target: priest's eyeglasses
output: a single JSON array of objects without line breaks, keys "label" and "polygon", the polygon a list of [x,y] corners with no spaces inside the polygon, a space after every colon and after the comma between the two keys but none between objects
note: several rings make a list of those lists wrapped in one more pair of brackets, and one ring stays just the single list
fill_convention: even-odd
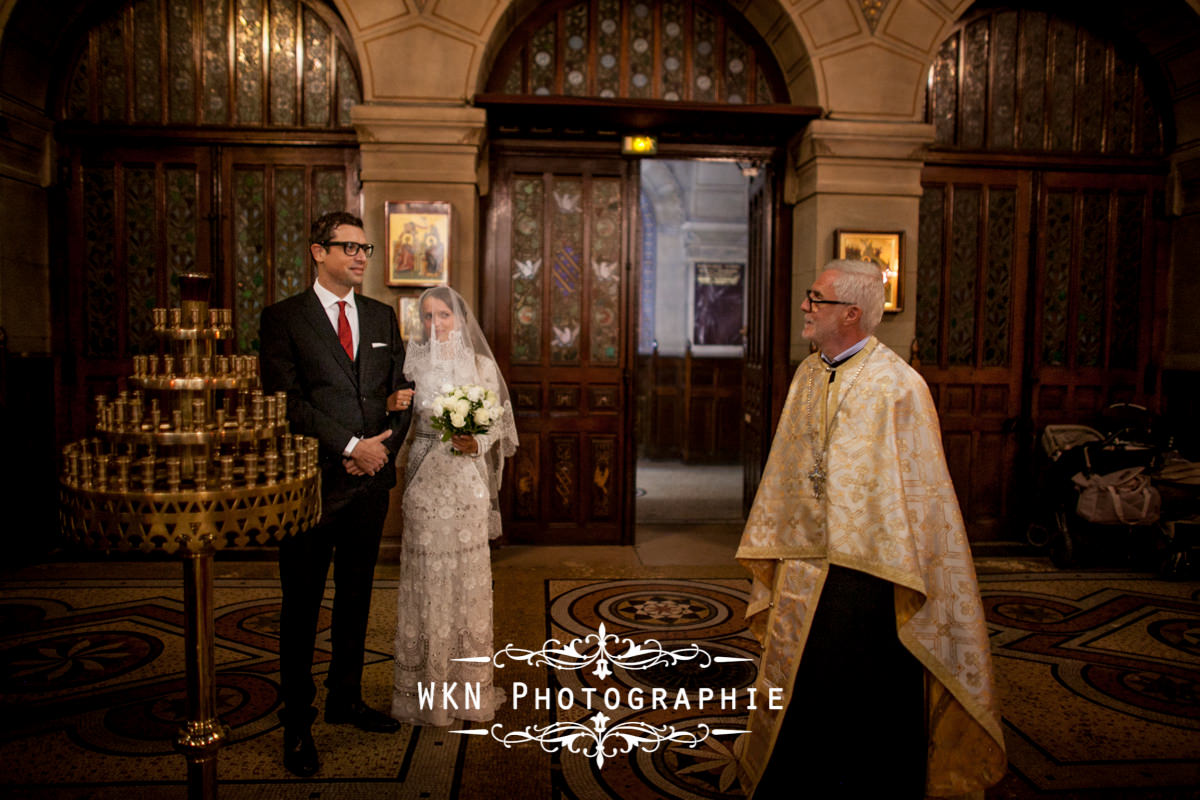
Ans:
[{"label": "priest's eyeglasses", "polygon": [[806,299],[814,309],[820,305],[856,305],[853,302],[847,301],[824,299],[814,295],[813,290],[806,290]]},{"label": "priest's eyeglasses", "polygon": [[346,255],[352,257],[356,255],[361,250],[367,258],[371,257],[375,248],[374,244],[366,244],[349,241],[326,241],[321,244],[327,249],[333,246],[340,246]]}]

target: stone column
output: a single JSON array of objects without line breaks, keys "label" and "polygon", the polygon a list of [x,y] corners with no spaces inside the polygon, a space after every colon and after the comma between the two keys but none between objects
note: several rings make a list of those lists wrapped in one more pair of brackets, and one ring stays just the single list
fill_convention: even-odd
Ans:
[{"label": "stone column", "polygon": [[785,201],[794,205],[793,222],[791,360],[800,361],[809,354],[809,343],[801,335],[804,315],[800,308],[806,292],[823,265],[834,257],[835,231],[840,228],[863,231],[902,232],[901,312],[886,313],[877,333],[879,339],[907,360],[915,331],[916,274],[920,187],[925,148],[934,140],[933,125],[921,123],[881,123],[822,119],[813,121],[790,146],[784,189]]},{"label": "stone column", "polygon": [[393,302],[400,291],[386,287],[385,203],[391,201],[448,201],[453,206],[449,247],[449,281],[475,309],[477,305],[478,272],[480,268],[477,231],[482,223],[478,218],[478,198],[487,174],[481,153],[487,127],[484,110],[465,106],[364,104],[352,108],[352,120],[360,141],[363,214],[367,237],[380,246],[373,261],[377,267],[370,270],[363,289],[369,296]]}]

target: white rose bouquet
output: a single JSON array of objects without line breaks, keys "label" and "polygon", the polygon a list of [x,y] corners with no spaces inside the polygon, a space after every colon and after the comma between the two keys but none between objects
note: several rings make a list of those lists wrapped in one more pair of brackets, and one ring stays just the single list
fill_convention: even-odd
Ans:
[{"label": "white rose bouquet", "polygon": [[478,385],[466,385],[455,387],[447,383],[442,388],[441,393],[432,399],[432,427],[442,431],[442,442],[450,441],[454,435],[474,435],[487,433],[492,423],[499,419],[505,412],[495,392]]}]

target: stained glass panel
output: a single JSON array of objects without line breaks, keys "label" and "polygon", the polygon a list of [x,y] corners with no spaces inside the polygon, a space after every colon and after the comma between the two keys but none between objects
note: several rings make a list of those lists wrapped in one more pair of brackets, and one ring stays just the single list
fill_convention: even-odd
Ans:
[{"label": "stained glass panel", "polygon": [[193,55],[193,8],[191,0],[168,0],[167,40],[168,102],[168,114],[170,123],[194,123],[196,119],[196,79]]},{"label": "stained glass panel", "polygon": [[581,179],[556,177],[552,189],[554,204],[551,214],[551,225],[550,348],[551,361],[557,363],[578,362],[580,358],[580,343],[582,304],[581,290],[583,247],[583,188]]},{"label": "stained glass panel", "polygon": [[654,20],[651,8],[645,1],[633,4],[629,23],[630,27],[629,40],[629,73],[628,96],[634,98],[647,98],[655,96],[654,77]]},{"label": "stained glass panel", "polygon": [[563,52],[564,79],[563,84],[563,94],[571,96],[581,96],[589,94],[588,77],[588,16],[589,10],[588,3],[582,2],[565,10],[565,38]]},{"label": "stained glass panel", "polygon": [[598,7],[597,56],[597,88],[599,96],[612,99],[617,96],[620,90],[620,57],[621,53],[620,0],[599,0]]},{"label": "stained glass panel", "polygon": [[263,122],[263,67],[262,63],[263,9],[262,0],[236,0],[237,20],[235,31],[236,63],[236,96],[237,122],[245,124],[254,124]]},{"label": "stained glass panel", "polygon": [[1010,362],[1011,313],[1012,309],[1012,275],[1015,223],[1016,191],[1011,189],[990,190],[988,197],[988,249],[983,300],[985,323],[983,334],[983,349],[981,362],[983,366],[1008,366]]},{"label": "stained glass panel", "polygon": [[323,127],[329,125],[331,120],[330,97],[330,58],[332,34],[326,23],[314,13],[306,8],[303,14],[304,26],[304,70],[303,74],[304,92],[303,118],[305,125]]},{"label": "stained glass panel", "polygon": [[171,279],[169,286],[169,299],[172,305],[179,303],[177,276],[203,266],[197,264],[197,214],[198,176],[195,167],[179,167],[166,169],[166,248],[168,273]]},{"label": "stained glass panel", "polygon": [[1055,18],[1050,25],[1050,52],[1054,62],[1051,86],[1052,90],[1050,118],[1050,150],[1072,150],[1074,145],[1075,63],[1075,27]]},{"label": "stained glass panel", "polygon": [[512,185],[513,210],[512,247],[513,256],[512,275],[512,358],[515,363],[536,363],[540,361],[543,308],[543,253],[542,249],[543,223],[545,211],[543,182],[540,176],[514,177]]},{"label": "stained glass panel", "polygon": [[1082,46],[1080,54],[1083,60],[1079,71],[1081,84],[1078,99],[1078,149],[1084,152],[1102,152],[1104,139],[1104,121],[1106,102],[1105,90],[1108,49],[1105,44],[1089,33],[1081,31]]},{"label": "stained glass panel", "polygon": [[717,98],[715,53],[716,47],[716,20],[712,14],[700,6],[693,6],[693,23],[694,27],[692,99],[701,102],[715,102]]},{"label": "stained glass panel", "polygon": [[981,148],[984,144],[988,75],[989,20],[985,18],[968,25],[964,31],[962,88],[959,100],[961,115],[959,134],[959,144],[968,148]]},{"label": "stained glass panel", "polygon": [[661,36],[662,62],[661,66],[662,100],[677,101],[687,98],[685,41],[686,25],[682,0],[667,0],[661,5],[662,25]]},{"label": "stained glass panel", "polygon": [[157,0],[138,0],[133,4],[134,44],[134,122],[161,122],[161,96],[162,82],[159,72],[160,61],[159,56],[160,26]]},{"label": "stained glass panel", "polygon": [[942,144],[954,144],[957,131],[957,83],[960,37],[956,35],[946,40],[941,47],[935,59],[932,69],[931,119],[934,125],[936,141]]},{"label": "stained glass panel", "polygon": [[591,248],[590,301],[591,313],[590,328],[591,360],[593,364],[614,364],[618,362],[620,339],[620,306],[619,302],[621,277],[621,183],[619,178],[595,178],[591,186]]},{"label": "stained glass panel", "polygon": [[226,0],[203,0],[203,89],[204,93],[203,122],[221,124],[230,123],[230,111],[228,105],[228,98],[230,82],[228,55],[228,25]]},{"label": "stained glass panel", "polygon": [[981,189],[975,188],[957,187],[954,192],[953,207],[952,244],[949,279],[949,313],[947,339],[948,356],[950,365],[973,365],[975,361],[976,301],[977,273],[979,254],[979,226],[981,203]]},{"label": "stained glass panel", "polygon": [[119,14],[103,22],[98,28],[99,46],[98,74],[100,81],[100,92],[99,113],[101,121],[112,122],[125,122],[126,101],[125,78],[124,37],[122,31],[122,19]]},{"label": "stained glass panel", "polygon": [[331,211],[346,210],[347,206],[346,193],[346,174],[344,170],[338,169],[322,169],[315,172],[315,207],[314,218],[319,215]]},{"label": "stained glass panel", "polygon": [[1020,147],[1027,149],[1039,149],[1043,148],[1045,123],[1046,53],[1047,19],[1045,13],[1027,12],[1023,14],[1021,71],[1020,82]]},{"label": "stained glass panel", "polygon": [[725,101],[731,104],[742,104],[747,102],[748,96],[748,75],[753,63],[751,50],[742,39],[733,32],[727,29],[726,37],[724,83]]},{"label": "stained glass panel", "polygon": [[1104,365],[1105,301],[1105,281],[1107,270],[1109,197],[1107,193],[1088,192],[1083,195],[1082,222],[1079,259],[1078,302],[1075,337],[1077,344],[1075,367],[1099,367]]},{"label": "stained glass panel", "polygon": [[1017,59],[1017,11],[995,14],[992,45],[993,70],[991,83],[992,105],[991,116],[988,127],[988,144],[990,148],[1009,149],[1014,145],[1013,133],[1015,120]]},{"label": "stained glass panel", "polygon": [[1117,197],[1117,255],[1114,279],[1114,293],[1112,301],[1112,326],[1110,360],[1109,367],[1121,369],[1132,369],[1137,366],[1138,352],[1140,289],[1143,261],[1144,215],[1144,198],[1143,194],[1122,192]]},{"label": "stained glass panel", "polygon": [[152,309],[158,304],[157,289],[157,252],[158,236],[155,211],[155,170],[152,166],[127,169],[125,176],[126,303],[127,323],[127,353],[132,354],[144,354],[156,352],[156,339],[153,327]]},{"label": "stained glass panel", "polygon": [[944,239],[944,218],[945,188],[941,186],[925,186],[920,202],[918,255],[916,331],[921,361],[927,364],[938,364],[939,351],[942,283],[941,277]]},{"label": "stained glass panel", "polygon": [[555,62],[557,21],[553,19],[534,34],[529,45],[529,91],[536,95],[548,95],[554,93]]},{"label": "stained glass panel", "polygon": [[264,255],[266,250],[265,231],[265,177],[262,168],[249,169],[235,169],[233,174],[234,300],[235,345],[238,352],[246,353],[258,351],[258,319],[264,305],[266,265]]},{"label": "stained glass panel", "polygon": [[1042,306],[1042,362],[1049,366],[1064,366],[1067,362],[1067,350],[1069,327],[1068,320],[1073,220],[1073,195],[1068,192],[1050,192],[1047,199],[1045,259]]},{"label": "stained glass panel", "polygon": [[296,125],[298,120],[297,105],[297,61],[296,57],[297,29],[297,6],[294,0],[270,0],[269,9],[271,33],[269,69],[270,122],[277,125]]},{"label": "stained glass panel", "polygon": [[339,46],[337,50],[338,54],[337,69],[338,104],[338,125],[342,127],[351,127],[351,108],[362,101],[357,77],[352,65],[350,58],[344,49]]},{"label": "stained glass panel", "polygon": [[282,299],[299,293],[308,287],[308,256],[305,214],[304,168],[280,168],[275,171],[274,226],[274,300]]},{"label": "stained glass panel", "polygon": [[76,64],[74,72],[71,78],[67,99],[67,114],[69,118],[79,120],[88,119],[90,114],[89,105],[90,97],[88,53],[85,49]]},{"label": "stained glass panel", "polygon": [[87,356],[114,357],[119,355],[116,322],[119,318],[116,301],[116,272],[113,268],[116,258],[115,247],[114,178],[111,167],[84,167],[82,178],[83,191],[85,284],[83,305],[85,338],[84,349]]}]

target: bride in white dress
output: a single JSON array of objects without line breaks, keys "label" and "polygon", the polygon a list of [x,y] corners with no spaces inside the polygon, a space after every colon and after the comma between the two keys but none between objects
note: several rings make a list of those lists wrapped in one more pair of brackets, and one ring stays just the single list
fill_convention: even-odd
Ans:
[{"label": "bride in white dress", "polygon": [[[399,583],[392,716],[412,724],[444,726],[456,720],[490,721],[504,694],[493,686],[492,663],[456,662],[453,658],[493,656],[493,606],[489,539],[501,535],[497,499],[504,459],[514,453],[518,443],[508,391],[474,315],[455,291],[441,285],[426,291],[419,300],[424,337],[407,348],[404,372],[416,389],[398,392],[388,401],[398,409],[412,402],[415,435],[408,458],[407,479],[402,505],[404,522]],[[457,436],[447,443],[431,424],[433,398],[450,387],[478,384],[495,392],[505,412],[486,434]],[[432,703],[421,703],[421,695],[432,691]]]}]

